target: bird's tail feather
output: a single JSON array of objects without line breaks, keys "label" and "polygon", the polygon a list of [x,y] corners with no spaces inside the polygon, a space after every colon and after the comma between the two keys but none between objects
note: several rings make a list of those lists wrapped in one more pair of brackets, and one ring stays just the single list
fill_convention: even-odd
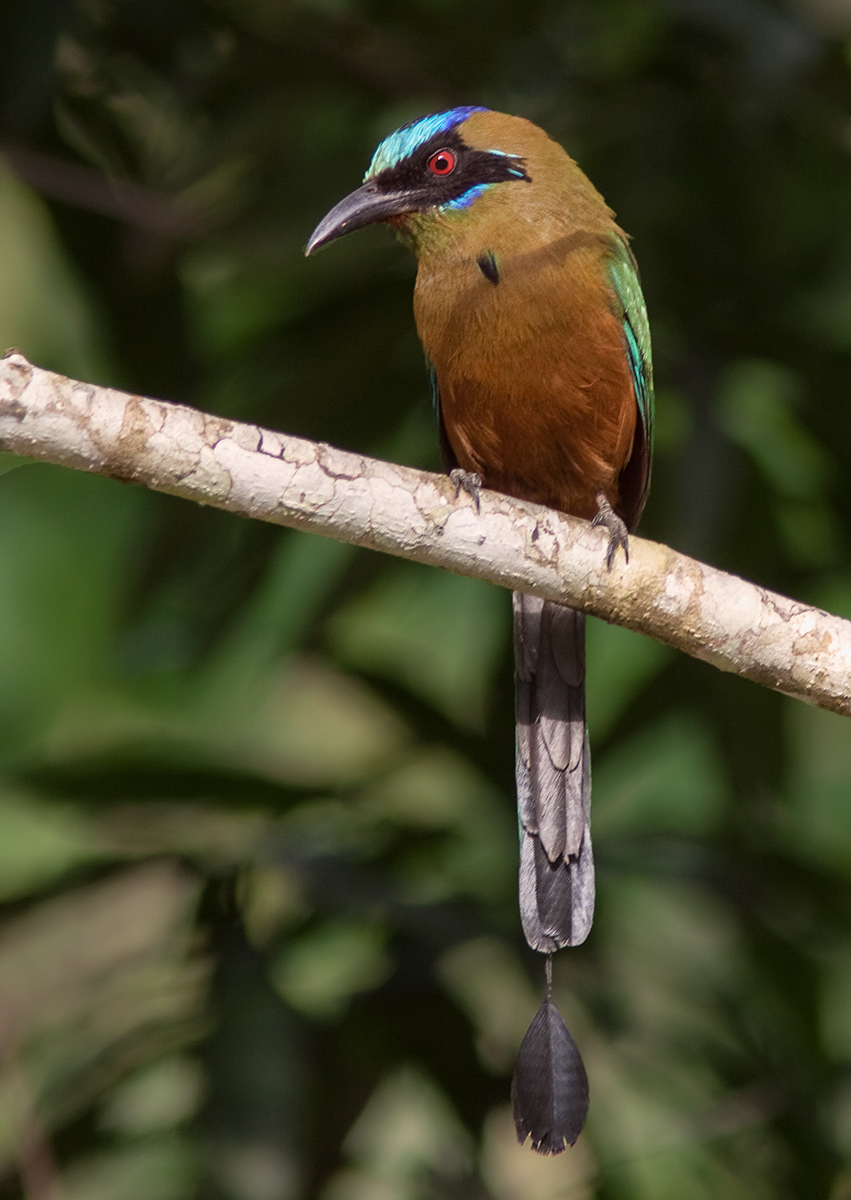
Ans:
[{"label": "bird's tail feather", "polygon": [[515,591],[514,596],[514,625],[517,741],[516,776],[521,843],[520,864],[520,908],[524,933],[531,948],[546,953],[582,943],[590,931],[594,908],[594,872],[590,833],[590,754],[585,726],[585,692],[584,615],[569,608]]},{"label": "bird's tail feather", "polygon": [[557,1154],[576,1141],[584,1126],[589,1104],[588,1079],[579,1051],[552,999],[551,960],[547,959],[547,995],[521,1042],[512,1082],[511,1092],[516,1132],[521,1145],[529,1137],[534,1150],[542,1154]]}]

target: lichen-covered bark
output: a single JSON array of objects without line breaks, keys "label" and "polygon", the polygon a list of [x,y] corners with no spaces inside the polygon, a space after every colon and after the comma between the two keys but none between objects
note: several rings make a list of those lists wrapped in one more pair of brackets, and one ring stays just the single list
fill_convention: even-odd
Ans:
[{"label": "lichen-covered bark", "polygon": [[72,381],[32,366],[14,352],[0,362],[0,451],[44,460],[138,484],[257,519],[309,530],[556,600],[639,631],[719,667],[825,708],[851,716],[851,623],[685,557],[666,547],[632,536],[628,565],[620,554],[610,572],[604,562],[608,534],[581,520],[492,492],[482,492],[480,511],[444,477],[358,456],[325,445],[214,417],[190,408]]}]

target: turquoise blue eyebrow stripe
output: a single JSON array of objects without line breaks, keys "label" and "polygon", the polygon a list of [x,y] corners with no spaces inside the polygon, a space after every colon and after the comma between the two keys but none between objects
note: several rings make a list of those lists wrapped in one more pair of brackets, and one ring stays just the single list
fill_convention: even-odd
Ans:
[{"label": "turquoise blue eyebrow stripe", "polygon": [[402,127],[387,137],[378,147],[364,177],[365,182],[372,179],[385,170],[396,166],[437,133],[448,131],[464,121],[473,113],[489,111],[481,106],[469,106],[455,108],[423,117]]}]

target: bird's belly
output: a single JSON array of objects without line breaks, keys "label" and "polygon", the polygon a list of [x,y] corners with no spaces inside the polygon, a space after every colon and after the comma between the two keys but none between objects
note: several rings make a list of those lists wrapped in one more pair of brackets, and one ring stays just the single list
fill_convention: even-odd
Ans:
[{"label": "bird's belly", "polygon": [[592,517],[598,508],[596,496],[602,491],[616,508],[618,501],[618,477],[630,455],[635,430],[636,406],[621,327],[613,315],[606,313],[591,326],[555,329],[556,336],[540,335],[485,354],[457,349],[447,362],[435,362],[443,418],[449,442],[462,468],[479,473],[487,487],[584,517]]},{"label": "bird's belly", "polygon": [[615,311],[616,304],[600,239],[576,234],[528,253],[498,254],[498,282],[485,278],[475,254],[420,263],[414,308],[421,340],[435,370],[443,421],[450,446],[463,469],[478,472],[487,487],[586,517],[595,515],[601,490],[617,510],[618,478],[632,451],[637,409],[622,321]]}]

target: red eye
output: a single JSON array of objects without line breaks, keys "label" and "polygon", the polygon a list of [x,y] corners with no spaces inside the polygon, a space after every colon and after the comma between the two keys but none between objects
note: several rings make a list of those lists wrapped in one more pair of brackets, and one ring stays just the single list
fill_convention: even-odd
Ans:
[{"label": "red eye", "polygon": [[438,176],[445,176],[451,173],[455,169],[456,163],[456,158],[453,152],[447,149],[444,149],[437,152],[430,157],[427,164],[430,171]]}]

